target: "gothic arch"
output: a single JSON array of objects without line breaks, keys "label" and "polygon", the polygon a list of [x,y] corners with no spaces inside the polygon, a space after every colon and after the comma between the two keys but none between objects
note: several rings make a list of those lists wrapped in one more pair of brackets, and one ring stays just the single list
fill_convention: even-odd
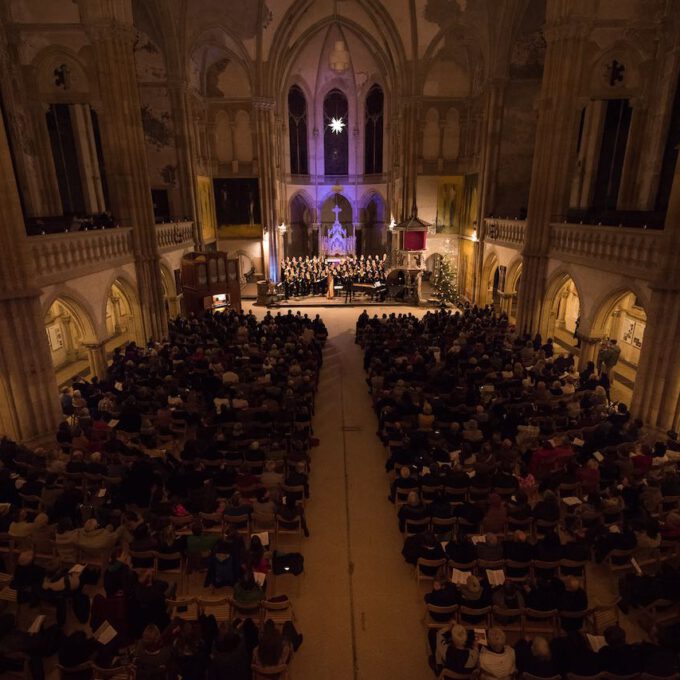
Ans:
[{"label": "gothic arch", "polygon": [[[540,324],[540,329],[544,338],[551,337],[554,333],[557,309],[559,304],[558,295],[565,286],[570,282],[573,284],[579,304],[579,316],[584,321],[588,318],[586,304],[586,300],[583,294],[583,288],[579,283],[577,278],[569,267],[561,266],[550,276],[545,288],[546,292],[543,300]],[[583,327],[579,326],[579,330],[583,333]]]},{"label": "gothic arch", "polygon": [[124,273],[114,271],[110,276],[108,280],[108,285],[104,288],[105,294],[101,302],[102,308],[102,317],[105,323],[107,312],[107,306],[112,288],[116,286],[125,298],[130,310],[132,321],[132,328],[129,329],[129,333],[138,344],[144,344],[146,340],[142,328],[142,320],[141,307],[135,283],[130,280]]},{"label": "gothic arch", "polygon": [[390,83],[393,89],[400,80],[399,65],[407,62],[405,51],[397,28],[388,12],[378,3],[373,0],[357,0],[376,22],[376,29],[382,33],[381,40],[376,40],[376,36],[368,30],[346,17],[329,15],[309,26],[291,42],[291,37],[300,16],[305,10],[306,0],[298,0],[287,10],[286,15],[280,23],[272,40],[268,61],[273,65],[268,74],[270,78],[265,87],[266,91],[277,92],[279,83],[289,81],[290,72],[302,49],[316,33],[334,25],[354,32],[382,70],[385,81],[383,88],[386,92],[385,84]]},{"label": "gothic arch", "polygon": [[99,339],[100,335],[97,331],[97,325],[94,320],[96,318],[90,305],[79,293],[64,286],[58,288],[51,294],[47,298],[42,306],[42,317],[46,318],[54,304],[58,303],[66,308],[79,328],[83,342],[92,343],[96,343]]},{"label": "gothic arch", "polygon": [[647,297],[635,283],[631,281],[630,285],[622,286],[601,296],[593,305],[593,313],[591,318],[590,333],[593,337],[601,337],[605,335],[606,331],[606,325],[609,318],[621,301],[629,295],[634,295],[639,302],[642,309],[647,310],[649,302]]},{"label": "gothic arch", "polygon": [[487,256],[483,264],[480,291],[480,305],[482,306],[493,303],[493,281],[492,277],[499,266],[499,260],[497,254],[492,250]]}]

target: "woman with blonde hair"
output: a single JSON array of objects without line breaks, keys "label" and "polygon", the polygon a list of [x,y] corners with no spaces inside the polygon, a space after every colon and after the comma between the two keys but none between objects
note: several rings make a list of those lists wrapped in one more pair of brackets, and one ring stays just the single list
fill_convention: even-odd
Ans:
[{"label": "woman with blonde hair", "polygon": [[166,644],[158,627],[154,623],[146,626],[135,651],[134,663],[136,671],[136,680],[164,680],[175,676],[172,670],[173,662],[173,655],[172,648]]}]

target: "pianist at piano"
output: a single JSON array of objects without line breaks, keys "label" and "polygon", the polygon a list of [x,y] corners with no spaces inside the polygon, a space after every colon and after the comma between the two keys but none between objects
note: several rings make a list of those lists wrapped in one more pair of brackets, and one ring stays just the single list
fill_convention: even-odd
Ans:
[{"label": "pianist at piano", "polygon": [[285,298],[311,296],[326,296],[330,289],[344,294],[348,287],[384,285],[386,270],[386,256],[362,256],[352,256],[341,258],[300,257],[286,258],[283,262],[281,279]]}]

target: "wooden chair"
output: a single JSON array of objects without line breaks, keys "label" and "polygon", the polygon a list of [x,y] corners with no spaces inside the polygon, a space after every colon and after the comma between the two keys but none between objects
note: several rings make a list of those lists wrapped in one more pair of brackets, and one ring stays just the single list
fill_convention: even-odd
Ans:
[{"label": "wooden chair", "polygon": [[532,560],[532,572],[534,579],[539,576],[548,577],[552,577],[556,575],[560,565],[560,560],[552,561]]},{"label": "wooden chair", "polygon": [[427,629],[435,629],[444,628],[450,626],[457,617],[458,605],[456,604],[445,606],[439,606],[426,603],[425,608],[425,613],[423,623]]},{"label": "wooden chair", "polygon": [[[156,573],[160,575],[165,579],[169,576],[176,583],[177,593],[181,593],[184,580],[185,571],[184,566],[184,558],[183,554],[179,552],[171,553],[164,553],[156,551],[154,553]],[[167,566],[170,564],[176,564],[176,566]]]},{"label": "wooden chair", "polygon": [[520,676],[522,680],[562,680],[562,675],[548,676],[549,677],[536,676],[526,672],[523,672]]},{"label": "wooden chair", "polygon": [[222,535],[224,531],[224,515],[221,513],[209,513],[199,512],[199,516],[203,524],[204,530],[207,533],[215,533]]},{"label": "wooden chair", "polygon": [[457,520],[455,517],[449,518],[441,518],[433,517],[431,520],[432,531],[437,536],[441,536],[446,535],[448,539],[452,538],[454,532],[457,524]]},{"label": "wooden chair", "polygon": [[138,573],[151,569],[155,576],[156,570],[155,552],[150,550],[148,551],[137,551],[129,550],[128,553],[130,557],[132,570]]},{"label": "wooden chair", "polygon": [[278,626],[283,626],[287,621],[294,622],[295,618],[291,601],[286,599],[279,601],[264,600],[261,604],[261,620],[263,625],[268,619]]},{"label": "wooden chair", "polygon": [[251,665],[252,675],[252,680],[288,680],[289,676],[288,671],[288,664],[282,664],[277,666],[265,667],[260,666],[255,663]]},{"label": "wooden chair", "polygon": [[292,536],[297,538],[299,547],[301,547],[303,535],[302,520],[298,517],[295,523],[295,527],[293,528],[286,526],[280,526],[283,521],[286,525],[294,523],[287,520],[283,520],[277,515],[275,518],[275,538],[276,544],[278,547],[281,536]]},{"label": "wooden chair", "polygon": [[600,673],[591,676],[586,676],[570,673],[566,673],[566,680],[602,680],[604,674]]},{"label": "wooden chair", "polygon": [[506,580],[518,583],[524,583],[531,579],[532,575],[531,568],[532,570],[532,561],[521,562],[512,560],[505,560],[505,564]]},{"label": "wooden chair", "polygon": [[570,621],[574,621],[579,620],[584,624],[588,622],[591,614],[591,610],[587,609],[579,611],[558,611],[558,619],[561,627],[564,620]]},{"label": "wooden chair", "polygon": [[304,508],[306,503],[305,494],[305,489],[304,485],[291,485],[281,484],[281,493],[287,497],[291,496],[296,499],[296,503],[300,505]]},{"label": "wooden chair", "polygon": [[240,534],[248,535],[251,533],[250,524],[250,514],[243,514],[241,515],[233,515],[235,516],[224,515],[224,531],[227,532],[229,528],[235,528]]},{"label": "wooden chair", "polygon": [[229,597],[225,596],[218,596],[214,597],[206,596],[199,596],[196,600],[200,612],[206,616],[214,616],[217,622],[227,622],[231,620],[231,601]]},{"label": "wooden chair", "polygon": [[421,499],[424,504],[430,504],[433,500],[437,493],[443,489],[443,485],[432,486],[423,484],[421,487]]},{"label": "wooden chair", "polygon": [[[586,590],[587,586],[587,581],[586,570],[587,561],[578,561],[565,559],[561,559],[559,565],[558,574],[560,579],[565,579],[571,576],[575,576],[583,581],[583,589]],[[570,570],[566,572],[565,570]]]},{"label": "wooden chair", "polygon": [[[434,581],[437,571],[448,563],[446,558],[435,559],[433,560],[422,558],[418,558],[415,567],[415,574],[416,580],[419,585],[423,581]],[[430,575],[423,572],[423,568],[427,569],[431,569],[435,572]]]},{"label": "wooden chair", "polygon": [[542,611],[529,608],[523,609],[523,618],[524,634],[530,633],[533,634],[544,634],[552,637],[557,634],[557,610]]},{"label": "wooden chair", "polygon": [[429,528],[430,524],[430,518],[423,518],[421,519],[409,519],[405,520],[405,532],[404,530],[405,537],[409,537],[418,534],[426,532]]},{"label": "wooden chair", "polygon": [[534,534],[535,538],[539,538],[543,536],[551,530],[555,530],[558,526],[559,522],[557,520],[553,521],[549,521],[537,519],[533,523]]},{"label": "wooden chair", "polygon": [[233,599],[233,597],[229,599],[230,609],[230,619],[236,618],[237,616],[250,618],[259,626],[261,614],[262,616],[261,602],[253,603],[240,603]]},{"label": "wooden chair", "polygon": [[635,555],[636,549],[621,550],[619,549],[614,549],[607,554],[603,561],[612,573],[620,573],[634,570],[630,560]]},{"label": "wooden chair", "polygon": [[8,666],[3,672],[3,677],[7,677],[18,678],[22,680],[30,680],[32,676],[28,664],[28,657],[25,653],[16,651],[4,653],[5,662],[10,662],[11,666],[17,667],[11,670]]},{"label": "wooden chair", "polygon": [[641,675],[638,673],[634,673],[622,675],[611,673],[605,671],[601,675],[603,680],[638,680]]},{"label": "wooden chair", "polygon": [[44,508],[42,500],[40,496],[23,494],[19,493],[19,496],[21,500],[22,507],[27,513],[33,517],[44,511]]},{"label": "wooden chair", "polygon": [[459,505],[467,501],[468,493],[468,487],[452,487],[446,486],[444,490],[447,501],[452,505]]},{"label": "wooden chair", "polygon": [[192,597],[179,597],[175,599],[166,599],[166,604],[170,611],[170,618],[173,619],[178,618],[184,621],[197,621],[199,612],[196,598]]},{"label": "wooden chair", "polygon": [[57,663],[57,667],[59,671],[61,680],[70,680],[74,678],[82,679],[83,678],[91,678],[93,673],[92,663],[88,661],[71,668],[67,668]]},{"label": "wooden chair", "polygon": [[458,623],[468,629],[481,628],[488,628],[492,607],[490,606],[479,608],[473,608],[462,605],[459,605],[458,610]]},{"label": "wooden chair", "polygon": [[518,632],[522,636],[524,632],[523,619],[523,610],[519,608],[507,608],[493,604],[491,615],[491,626],[496,627],[508,632]]},{"label": "wooden chair", "polygon": [[471,680],[476,677],[476,670],[472,670],[469,674],[464,674],[458,673],[448,669],[444,668],[438,677],[438,680]]},{"label": "wooden chair", "polygon": [[132,664],[108,668],[102,668],[92,663],[93,679],[96,680],[133,680],[134,676],[134,667]]}]

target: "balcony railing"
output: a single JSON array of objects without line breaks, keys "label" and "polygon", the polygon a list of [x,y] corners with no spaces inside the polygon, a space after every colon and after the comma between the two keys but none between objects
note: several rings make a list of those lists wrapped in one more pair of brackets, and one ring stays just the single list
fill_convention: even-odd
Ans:
[{"label": "balcony railing", "polygon": [[[34,236],[28,238],[29,247],[36,269],[40,285],[49,285],[115,267],[133,261],[132,227],[106,229]],[[193,222],[179,222],[155,226],[159,251],[166,252],[193,245]]]},{"label": "balcony railing", "polygon": [[578,263],[617,273],[630,274],[649,279],[654,272],[656,263],[660,262],[663,245],[663,231],[634,228],[612,227],[563,223],[551,223],[550,248],[550,256],[563,261]]},{"label": "balcony railing", "polygon": [[526,220],[493,218],[487,218],[484,220],[485,228],[485,239],[492,242],[517,249],[521,249],[524,243],[525,237]]},{"label": "balcony railing", "polygon": [[184,222],[179,222],[156,225],[158,246],[160,250],[164,252],[193,244],[193,222],[188,221]]},{"label": "balcony railing", "polygon": [[29,246],[36,268],[40,285],[46,285],[60,282],[120,265],[132,261],[133,257],[132,238],[132,229],[128,227],[28,237]]}]

